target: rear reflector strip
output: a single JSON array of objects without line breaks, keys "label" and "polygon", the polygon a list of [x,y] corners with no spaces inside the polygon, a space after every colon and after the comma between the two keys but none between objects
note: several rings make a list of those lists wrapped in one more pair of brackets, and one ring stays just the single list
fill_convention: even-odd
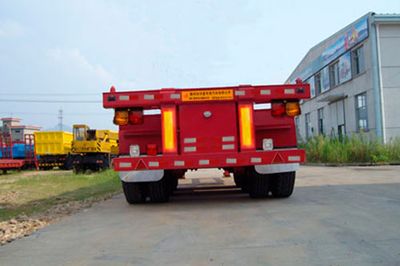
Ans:
[{"label": "rear reflector strip", "polygon": [[300,156],[288,156],[288,161],[300,161],[301,157],[300,159]]},{"label": "rear reflector strip", "polygon": [[210,161],[209,163],[209,160],[199,160],[199,165],[209,165]]},{"label": "rear reflector strip", "polygon": [[236,147],[235,146],[234,144],[224,144],[226,145],[222,145],[222,150],[232,150]]},{"label": "rear reflector strip", "polygon": [[154,100],[154,95],[150,94],[145,94],[144,97],[145,100]]},{"label": "rear reflector strip", "polygon": [[295,90],[293,89],[285,89],[284,92],[286,94],[295,94]]},{"label": "rear reflector strip", "polygon": [[235,95],[238,96],[244,96],[245,95],[245,91],[235,91]]},{"label": "rear reflector strip", "polygon": [[188,147],[184,147],[184,152],[196,152],[197,148],[194,146],[190,146]]},{"label": "rear reflector strip", "polygon": [[120,95],[119,98],[119,100],[124,101],[126,101],[130,99],[128,95]]},{"label": "rear reflector strip", "polygon": [[184,143],[196,143],[196,138],[185,138],[184,141]]},{"label": "rear reflector strip", "polygon": [[234,136],[223,136],[222,139],[223,142],[230,142],[234,141],[235,137],[234,139]]},{"label": "rear reflector strip", "polygon": [[271,94],[271,90],[260,90],[260,94],[263,95],[270,95]]},{"label": "rear reflector strip", "polygon": [[261,163],[262,159],[258,157],[255,157],[251,158],[251,163]]},{"label": "rear reflector strip", "polygon": [[171,94],[170,97],[172,99],[180,99],[180,94]]},{"label": "rear reflector strip", "polygon": [[174,166],[184,166],[185,164],[185,162],[183,161],[174,161]]},{"label": "rear reflector strip", "polygon": [[230,164],[234,164],[237,163],[237,159],[235,158],[227,158],[226,161],[226,163]]},{"label": "rear reflector strip", "polygon": [[162,136],[163,152],[166,153],[176,153],[177,151],[177,147],[176,126],[176,111],[175,107],[170,106],[172,107],[163,107],[162,110]]},{"label": "rear reflector strip", "polygon": [[121,162],[120,164],[119,162],[119,167],[122,168],[131,168],[132,167],[132,163],[128,162]]},{"label": "rear reflector strip", "polygon": [[159,167],[159,162],[149,162],[148,165],[150,167]]},{"label": "rear reflector strip", "polygon": [[240,137],[240,142],[242,150],[247,150],[256,148],[255,147],[254,133],[253,116],[253,105],[251,104],[239,104],[239,115]]}]

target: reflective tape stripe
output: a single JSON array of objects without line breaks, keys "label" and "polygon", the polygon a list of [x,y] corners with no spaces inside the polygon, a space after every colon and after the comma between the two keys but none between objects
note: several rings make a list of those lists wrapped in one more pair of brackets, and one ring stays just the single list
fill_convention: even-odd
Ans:
[{"label": "reflective tape stripe", "polygon": [[226,163],[231,164],[237,163],[237,159],[235,158],[227,158],[226,161]]},{"label": "reflective tape stripe", "polygon": [[260,90],[260,94],[263,95],[270,95],[271,94],[271,90]]},{"label": "reflective tape stripe", "polygon": [[154,95],[150,94],[145,94],[144,97],[145,100],[154,100]]},{"label": "reflective tape stripe", "polygon": [[129,100],[129,96],[127,95],[120,95],[119,98],[119,100],[124,101]]},{"label": "reflective tape stripe", "polygon": [[174,94],[171,94],[170,97],[172,99],[180,99],[180,94],[176,94],[178,93]]},{"label": "reflective tape stripe", "polygon": [[257,157],[253,157],[252,159],[251,157],[251,163],[261,163],[262,159],[261,161],[261,158]]},{"label": "reflective tape stripe", "polygon": [[128,162],[120,162],[119,165],[120,168],[128,168],[132,167],[132,163]]},{"label": "reflective tape stripe", "polygon": [[288,156],[288,161],[300,161],[300,156]]},{"label": "reflective tape stripe", "polygon": [[196,141],[196,138],[185,138],[184,141],[184,143],[196,143],[197,139]]},{"label": "reflective tape stripe", "polygon": [[245,91],[235,91],[235,95],[238,96],[244,96],[245,95]]},{"label": "reflective tape stripe", "polygon": [[222,144],[222,149],[225,150],[231,150],[235,148],[235,145],[233,144],[224,144],[223,146]]},{"label": "reflective tape stripe", "polygon": [[190,146],[188,147],[184,147],[184,152],[194,152],[198,149],[194,146]]},{"label": "reflective tape stripe", "polygon": [[295,90],[293,89],[285,89],[284,92],[286,94],[295,94]]},{"label": "reflective tape stripe", "polygon": [[234,141],[235,137],[234,139],[234,136],[223,136],[222,139],[223,142],[229,142]]},{"label": "reflective tape stripe", "polygon": [[151,161],[153,162],[149,162],[148,165],[150,167],[159,167],[159,162],[155,161]]},{"label": "reflective tape stripe", "polygon": [[209,164],[209,160],[199,160],[199,165],[208,165]]},{"label": "reflective tape stripe", "polygon": [[183,161],[174,161],[174,166],[184,166],[185,164],[185,162]]}]

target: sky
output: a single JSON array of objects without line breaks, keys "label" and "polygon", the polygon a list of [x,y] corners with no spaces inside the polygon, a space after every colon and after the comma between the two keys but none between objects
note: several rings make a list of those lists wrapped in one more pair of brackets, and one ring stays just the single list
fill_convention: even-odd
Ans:
[{"label": "sky", "polygon": [[378,13],[400,13],[400,0],[328,1],[296,1],[282,0],[278,1],[248,0],[170,0],[148,1],[126,0],[115,1],[101,0],[25,0],[0,0],[0,117],[20,117],[24,124],[40,126],[44,129],[54,129],[58,123],[59,110],[63,110],[63,124],[70,126],[76,123],[84,123],[94,128],[115,128],[112,123],[113,111],[103,109],[100,95],[114,85],[118,91],[145,89],[219,86],[245,84],[276,84],[283,83],[310,48],[370,11]]}]

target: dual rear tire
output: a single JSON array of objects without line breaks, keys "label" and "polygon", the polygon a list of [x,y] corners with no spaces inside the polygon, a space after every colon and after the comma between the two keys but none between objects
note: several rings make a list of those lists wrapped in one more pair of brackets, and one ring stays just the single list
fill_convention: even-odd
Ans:
[{"label": "dual rear tire", "polygon": [[295,180],[295,172],[290,172],[271,174],[261,174],[257,173],[253,167],[245,169],[245,171],[239,174],[234,174],[234,179],[237,186],[240,187],[243,192],[249,193],[250,197],[255,198],[263,198],[268,197],[271,192],[272,197],[279,198],[286,198],[291,196],[293,192],[294,188]]},{"label": "dual rear tire", "polygon": [[164,175],[164,176],[161,180],[152,182],[127,182],[121,181],[122,183],[123,191],[126,199],[129,204],[133,204],[144,203],[149,199],[152,203],[159,203],[168,202],[170,197],[177,188],[178,184],[178,178],[169,173]]}]

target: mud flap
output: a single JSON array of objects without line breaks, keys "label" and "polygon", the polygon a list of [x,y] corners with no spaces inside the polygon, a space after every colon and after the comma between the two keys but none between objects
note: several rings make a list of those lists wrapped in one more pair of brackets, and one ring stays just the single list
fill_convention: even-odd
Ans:
[{"label": "mud flap", "polygon": [[144,171],[123,171],[119,172],[120,179],[124,182],[148,182],[157,181],[161,180],[164,175],[164,170],[148,170]]}]

